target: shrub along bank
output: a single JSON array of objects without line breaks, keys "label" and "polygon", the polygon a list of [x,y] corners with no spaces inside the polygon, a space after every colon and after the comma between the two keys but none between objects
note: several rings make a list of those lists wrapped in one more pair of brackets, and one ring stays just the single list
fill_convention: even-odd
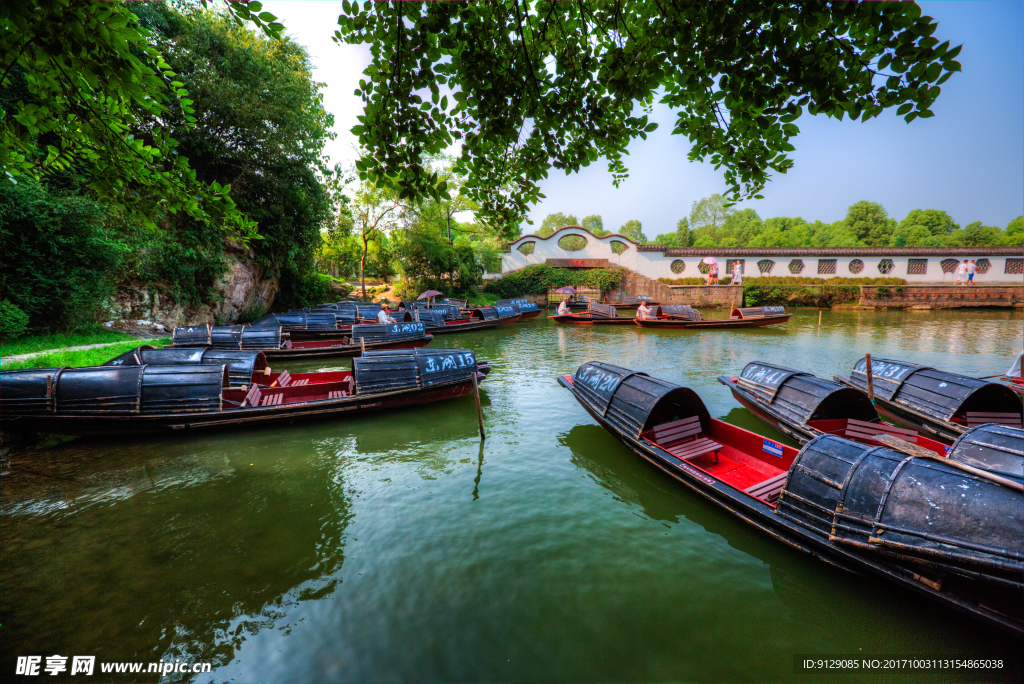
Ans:
[{"label": "shrub along bank", "polygon": [[746,306],[766,306],[779,305],[788,306],[831,307],[842,304],[855,303],[860,299],[860,285],[876,285],[890,287],[895,291],[902,291],[906,281],[896,278],[825,278],[758,278],[746,280],[743,285],[744,302]]},{"label": "shrub along bank", "polygon": [[490,282],[485,288],[484,292],[495,294],[502,298],[508,298],[529,294],[543,294],[553,289],[566,286],[577,288],[588,288],[603,291],[619,287],[626,269],[619,268],[597,269],[583,269],[579,270],[555,268],[545,264],[534,265],[506,274],[501,278]]}]

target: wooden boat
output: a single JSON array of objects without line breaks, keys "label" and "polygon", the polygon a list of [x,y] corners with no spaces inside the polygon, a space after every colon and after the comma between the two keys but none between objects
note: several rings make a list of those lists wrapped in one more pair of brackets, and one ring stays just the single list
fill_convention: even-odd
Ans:
[{"label": "wooden boat", "polygon": [[793,315],[785,313],[783,307],[756,307],[754,308],[734,308],[729,319],[704,319],[698,315],[696,319],[689,316],[668,315],[645,319],[637,319],[635,324],[647,328],[694,329],[747,328],[779,324],[788,321]]},{"label": "wooden boat", "polygon": [[[469,317],[456,319],[436,317],[427,322],[426,331],[434,335],[475,331],[497,327],[518,321],[521,316],[510,306],[497,306],[473,309]],[[421,321],[425,311],[432,311],[420,309]]]},{"label": "wooden boat", "polygon": [[870,444],[887,443],[879,436],[888,435],[918,445],[941,456],[946,454],[949,446],[919,435],[916,431],[897,428],[882,421],[867,395],[859,389],[838,384],[801,371],[761,361],[746,364],[740,376],[719,376],[717,380],[732,391],[734,398],[762,421],[802,444],[824,434],[832,434]]},{"label": "wooden boat", "polygon": [[641,458],[695,492],[783,542],[850,571],[871,573],[1024,637],[1024,520],[1020,514],[1021,479],[1007,477],[1007,471],[1022,472],[1024,430],[995,426],[1006,443],[998,448],[987,446],[990,440],[966,438],[952,447],[948,457],[912,455],[883,446],[870,446],[827,434],[809,441],[800,451],[711,417],[699,396],[691,390],[632,370],[594,361],[581,366],[574,375],[557,378],[597,422]]},{"label": "wooden boat", "polygon": [[281,327],[284,332],[288,333],[292,341],[337,340],[350,335],[353,325],[376,324],[379,305],[375,311],[367,309],[335,310],[324,309],[291,311],[285,313],[269,314],[251,323],[250,327],[261,328],[270,328]]},{"label": "wooden boat", "polygon": [[510,306],[521,314],[520,320],[523,320],[539,316],[541,312],[536,303],[530,302],[527,299],[521,298],[515,299],[506,299],[498,300],[495,306]]},{"label": "wooden boat", "polygon": [[612,306],[617,309],[637,309],[642,301],[649,306],[659,306],[659,302],[654,301],[653,297],[642,295],[633,296],[628,294],[618,301],[613,301],[606,299],[603,303]]},{"label": "wooden boat", "polygon": [[[259,351],[242,351],[207,348],[165,348],[159,349],[144,345],[119,355],[102,365],[106,366],[173,365],[224,365],[227,369],[230,386],[246,388],[252,385],[260,385],[268,387],[281,387],[328,383],[343,380],[349,373],[327,371],[291,374],[288,370],[274,372],[268,364],[264,353]],[[490,363],[478,361],[477,365],[481,380],[491,371]],[[386,353],[399,354],[411,354],[413,350],[394,350]]]},{"label": "wooden boat", "polygon": [[186,326],[175,328],[171,348],[192,347],[212,347],[218,349],[260,350],[268,360],[359,356],[364,350],[403,349],[427,346],[434,336],[426,333],[422,323],[398,323],[386,325],[355,325],[349,335],[335,339],[314,341],[292,341],[289,334],[279,328],[255,328],[247,326]]},{"label": "wooden boat", "polygon": [[78,435],[118,435],[262,425],[308,419],[345,417],[371,411],[419,404],[466,395],[473,391],[473,374],[482,379],[473,351],[416,349],[367,353],[364,357],[353,359],[353,370],[333,373],[331,381],[272,387],[253,385],[245,389],[231,387],[225,365],[151,365],[34,369],[0,372],[0,430]]},{"label": "wooden boat", "polygon": [[[907,362],[884,359],[872,359],[873,396],[875,407],[881,416],[896,423],[922,432],[942,442],[951,443],[970,428],[984,423],[998,423],[1021,427],[1024,407],[1021,396],[1002,383],[990,382]],[[867,391],[866,359],[862,358],[856,362],[850,376],[833,376],[838,383]]]},{"label": "wooden boat", "polygon": [[559,323],[579,325],[616,325],[631,324],[635,318],[631,316],[619,316],[615,308],[610,305],[594,302],[590,302],[585,313],[573,313],[549,316],[549,318]]}]

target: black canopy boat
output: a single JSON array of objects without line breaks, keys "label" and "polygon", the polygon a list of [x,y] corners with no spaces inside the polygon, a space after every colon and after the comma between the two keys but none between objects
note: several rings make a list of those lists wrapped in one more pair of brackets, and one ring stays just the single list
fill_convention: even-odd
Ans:
[{"label": "black canopy boat", "polygon": [[824,434],[832,434],[871,444],[887,443],[878,439],[878,435],[888,435],[920,446],[943,456],[949,448],[945,444],[919,435],[916,431],[898,428],[883,422],[866,394],[858,389],[819,378],[809,373],[761,361],[746,364],[740,376],[718,376],[719,382],[729,388],[736,400],[761,420],[801,444]]},{"label": "black canopy boat", "polygon": [[[887,419],[909,428],[921,431],[943,442],[952,442],[970,428],[980,424],[998,423],[1021,427],[1024,407],[1021,396],[1002,383],[990,382],[907,362],[883,359],[872,359],[872,379],[874,403],[878,413]],[[850,376],[833,376],[838,383],[867,391],[866,358],[856,361]]]},{"label": "black canopy boat", "polygon": [[654,301],[653,297],[644,295],[625,295],[620,300],[613,301],[609,298],[602,303],[610,305],[618,309],[637,309],[641,303],[645,303],[649,307],[659,306],[659,302]]},{"label": "black canopy boat", "polygon": [[631,316],[619,316],[614,306],[593,301],[588,304],[586,311],[582,313],[556,314],[548,317],[559,323],[579,325],[630,325],[635,319]]},{"label": "black canopy boat", "polygon": [[495,306],[489,307],[472,309],[468,318],[454,318],[454,313],[445,313],[443,318],[436,316],[437,308],[427,309],[419,309],[421,320],[425,312],[435,312],[426,325],[427,332],[434,335],[464,332],[492,328],[518,321],[521,317],[512,306]]},{"label": "black canopy boat", "polygon": [[692,390],[631,370],[599,362],[583,364],[574,375],[558,378],[595,420],[640,457],[694,491],[783,542],[846,569],[880,576],[1024,637],[1024,520],[1021,515],[1021,481],[1006,476],[1007,470],[1021,469],[1024,430],[996,426],[1004,442],[992,446],[988,433],[958,442],[945,458],[933,453],[913,455],[884,446],[871,446],[832,435],[817,436],[799,451],[711,417],[699,396]]},{"label": "black canopy boat", "polygon": [[117,365],[83,368],[30,369],[0,372],[0,430],[78,435],[120,435],[243,426],[319,418],[333,418],[463,396],[473,391],[473,374],[478,382],[483,379],[473,351],[416,349],[374,352],[353,360],[353,370],[333,373],[332,381],[271,387],[255,384],[244,389],[231,386],[226,365]]},{"label": "black canopy boat", "polygon": [[351,332],[353,325],[377,323],[376,313],[368,310],[342,310],[316,309],[305,311],[291,311],[284,313],[268,314],[248,325],[255,328],[280,328],[289,335],[292,341],[333,340],[348,336]]},{"label": "black canopy boat", "polygon": [[520,321],[539,316],[541,312],[536,303],[531,302],[524,298],[514,298],[512,299],[501,299],[496,302],[496,306],[510,306],[521,315]]},{"label": "black canopy boat", "polygon": [[427,346],[433,339],[433,335],[427,334],[422,323],[395,323],[384,325],[355,325],[348,335],[335,339],[323,340],[291,341],[289,333],[283,332],[281,328],[256,328],[248,326],[186,326],[175,328],[171,348],[192,347],[212,347],[218,349],[260,350],[268,360],[359,356],[364,350],[405,349]]},{"label": "black canopy boat", "polygon": [[688,311],[685,315],[677,315],[669,314],[636,320],[636,324],[644,328],[699,329],[741,328],[759,327],[784,323],[793,316],[785,312],[782,306],[765,307],[733,308],[729,319],[704,319],[695,309],[696,317]]}]

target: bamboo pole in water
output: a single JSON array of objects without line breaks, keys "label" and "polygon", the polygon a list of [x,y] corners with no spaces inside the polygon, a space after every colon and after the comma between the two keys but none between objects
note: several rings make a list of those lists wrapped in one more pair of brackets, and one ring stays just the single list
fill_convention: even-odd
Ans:
[{"label": "bamboo pole in water", "polygon": [[820,327],[822,322],[822,312],[823,311],[819,310],[819,316],[818,323],[818,327]]},{"label": "bamboo pole in water", "polygon": [[872,402],[874,401],[873,386],[873,379],[871,357],[870,353],[865,355],[866,365],[865,369],[866,375],[866,385],[869,398]]},{"label": "bamboo pole in water", "polygon": [[476,408],[481,439],[482,441],[485,440],[485,434],[482,415],[482,408],[476,371],[472,371],[472,379],[474,394]]}]

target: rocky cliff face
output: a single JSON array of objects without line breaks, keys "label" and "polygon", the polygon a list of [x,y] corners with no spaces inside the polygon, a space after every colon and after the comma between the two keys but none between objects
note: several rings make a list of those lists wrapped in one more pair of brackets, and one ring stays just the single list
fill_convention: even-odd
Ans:
[{"label": "rocky cliff face", "polygon": [[252,250],[236,244],[229,244],[226,256],[227,271],[216,287],[216,303],[185,307],[174,301],[165,288],[139,283],[121,283],[114,298],[105,304],[100,314],[101,320],[115,322],[145,320],[171,328],[176,326],[198,324],[216,324],[223,325],[235,323],[242,312],[256,310],[269,311],[279,289],[278,277],[264,277],[263,268],[254,261]]}]

